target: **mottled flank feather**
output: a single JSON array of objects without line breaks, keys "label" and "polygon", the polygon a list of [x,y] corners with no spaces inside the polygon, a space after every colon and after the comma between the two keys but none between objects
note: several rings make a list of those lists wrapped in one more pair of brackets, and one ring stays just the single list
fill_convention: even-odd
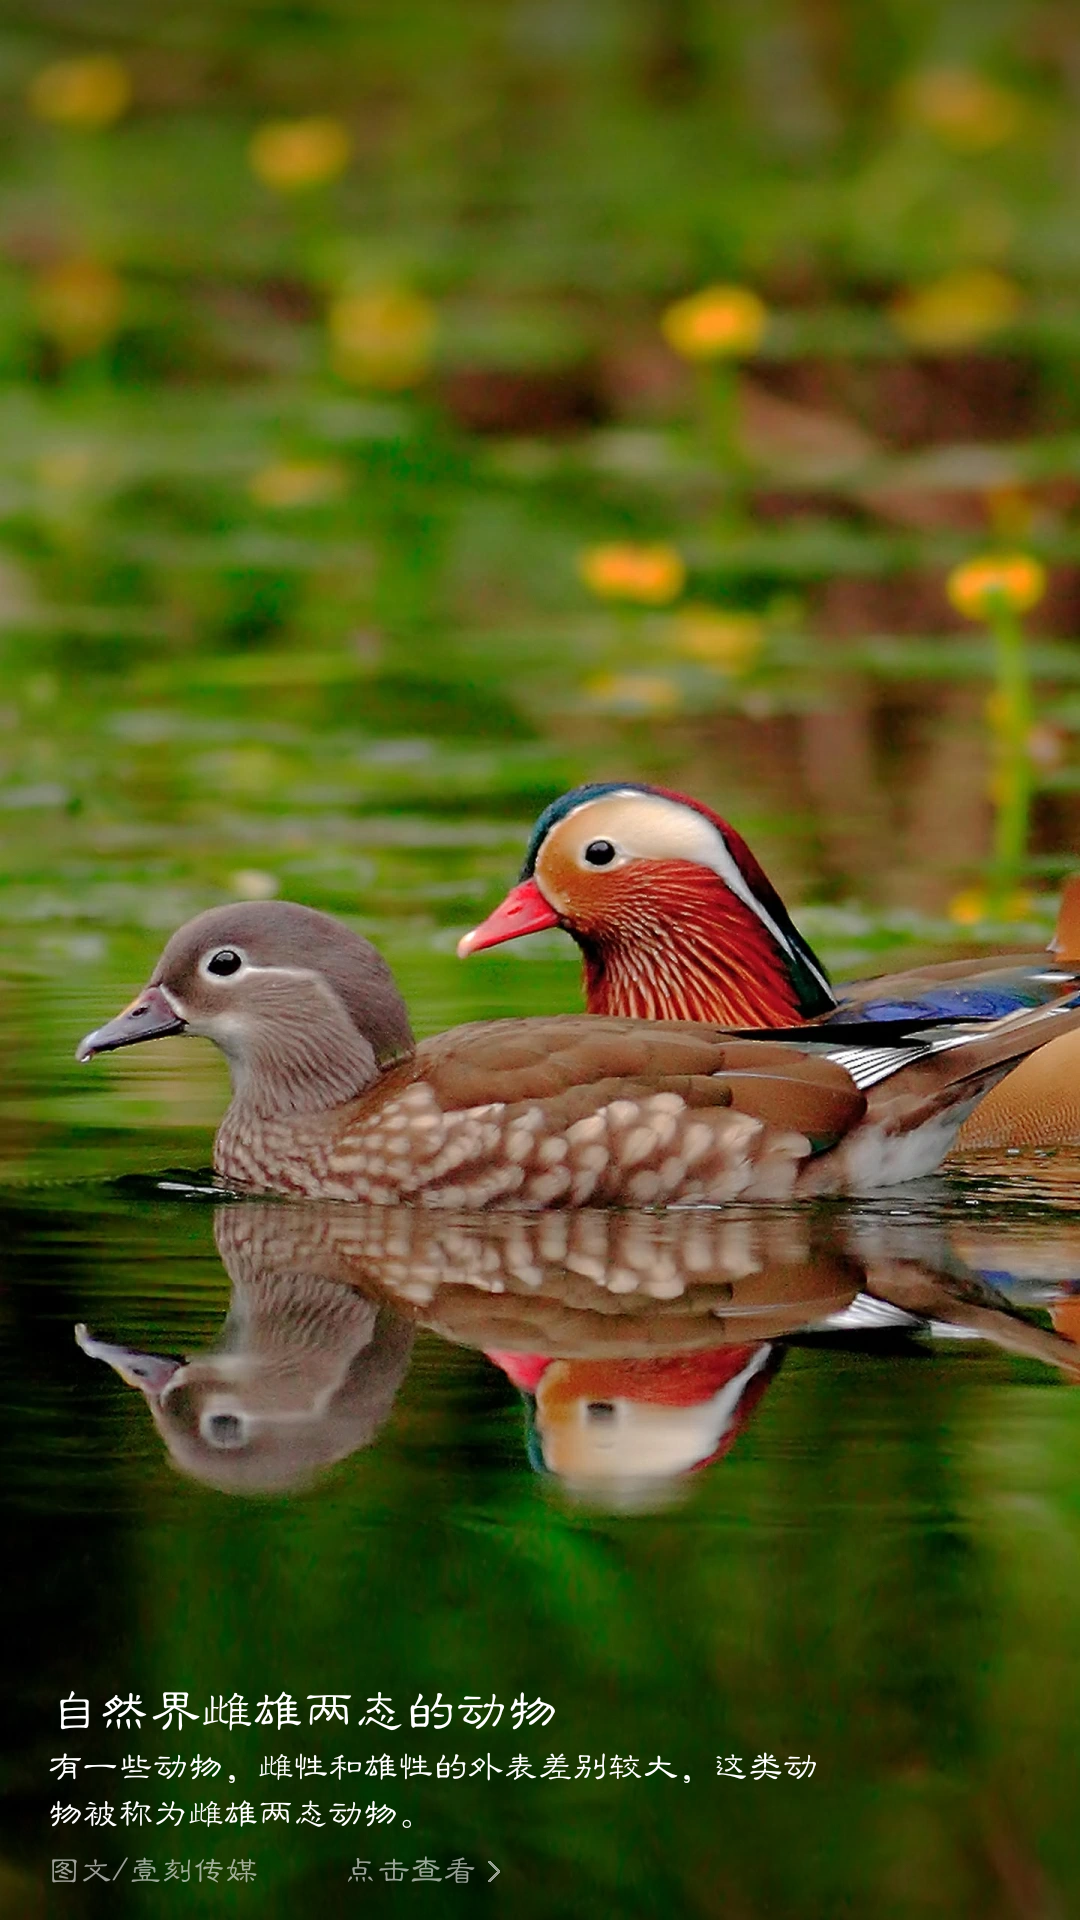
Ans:
[{"label": "mottled flank feather", "polygon": [[[305,1195],[388,1204],[399,1201],[474,1211],[505,1204],[526,1208],[623,1204],[629,1206],[791,1197],[803,1162],[819,1147],[833,1144],[859,1116],[865,1103],[847,1075],[824,1060],[802,1060],[789,1049],[690,1037],[684,1030],[649,1029],[648,1040],[669,1041],[670,1062],[658,1061],[621,1022],[610,1029],[576,1022],[529,1022],[533,1035],[512,1021],[494,1060],[485,1056],[498,1027],[475,1032],[477,1060],[456,1033],[421,1048],[411,1069],[396,1071],[397,1088],[386,1084],[336,1117],[332,1128],[312,1121],[265,1125],[256,1132],[224,1126],[216,1150],[219,1170],[233,1182]],[[480,1080],[517,1098],[457,1104]],[[786,1124],[775,1124],[779,1105],[789,1108]]]}]

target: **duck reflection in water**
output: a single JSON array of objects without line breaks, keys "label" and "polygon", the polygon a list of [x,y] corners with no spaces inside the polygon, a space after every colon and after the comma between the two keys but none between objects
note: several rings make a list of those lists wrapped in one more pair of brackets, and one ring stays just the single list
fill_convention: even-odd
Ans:
[{"label": "duck reflection in water", "polygon": [[529,1457],[536,1468],[556,1475],[568,1491],[591,1504],[653,1507],[677,1491],[683,1476],[722,1459],[751,1417],[782,1358],[783,1347],[772,1341],[693,1354],[607,1360],[561,1360],[493,1352],[488,1355],[522,1391],[528,1410]]},{"label": "duck reflection in water", "polygon": [[673,1498],[693,1472],[723,1459],[753,1416],[793,1339],[880,1345],[882,1332],[902,1338],[929,1330],[982,1338],[1080,1379],[1080,1355],[1068,1339],[1024,1317],[937,1227],[874,1218],[834,1220],[811,1214],[715,1213],[648,1215],[580,1212],[481,1219],[377,1208],[286,1205],[258,1200],[219,1208],[214,1233],[233,1286],[229,1315],[216,1346],[183,1360],[136,1352],[77,1330],[80,1346],[142,1392],[178,1470],[225,1491],[248,1494],[292,1490],[375,1439],[406,1372],[416,1327],[486,1354],[524,1396],[530,1460],[576,1498],[611,1509],[655,1507]]},{"label": "duck reflection in water", "polygon": [[175,1466],[183,1473],[227,1493],[248,1494],[282,1492],[304,1485],[325,1468],[369,1445],[385,1421],[408,1367],[414,1336],[413,1324],[389,1307],[323,1273],[288,1233],[248,1235],[243,1216],[255,1209],[223,1208],[215,1221],[216,1240],[233,1285],[228,1316],[215,1347],[184,1359],[143,1353],[94,1338],[84,1326],[76,1329],[77,1342],[89,1356],[108,1362],[128,1384],[142,1391]]}]

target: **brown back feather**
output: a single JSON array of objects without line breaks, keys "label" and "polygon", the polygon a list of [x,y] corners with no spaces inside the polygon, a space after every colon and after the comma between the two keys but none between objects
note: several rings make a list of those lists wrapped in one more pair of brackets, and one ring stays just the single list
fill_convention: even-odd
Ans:
[{"label": "brown back feather", "polygon": [[411,1076],[426,1080],[445,1112],[494,1102],[541,1105],[554,1125],[570,1124],[617,1098],[638,1098],[645,1092],[676,1091],[691,1107],[732,1106],[771,1125],[808,1134],[816,1143],[837,1140],[861,1119],[867,1104],[845,1069],[820,1056],[802,1053],[791,1044],[733,1040],[723,1030],[682,1022],[638,1022],[594,1016],[568,1016],[549,1019],[510,1020],[458,1028],[419,1044]]}]

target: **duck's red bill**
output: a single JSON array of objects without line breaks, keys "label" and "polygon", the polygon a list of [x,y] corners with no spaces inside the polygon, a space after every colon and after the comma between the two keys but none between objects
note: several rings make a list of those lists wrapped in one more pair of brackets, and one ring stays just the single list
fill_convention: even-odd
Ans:
[{"label": "duck's red bill", "polygon": [[514,887],[503,901],[483,923],[464,936],[458,945],[457,952],[461,958],[473,953],[559,924],[559,917],[544,898],[534,880],[529,879]]}]

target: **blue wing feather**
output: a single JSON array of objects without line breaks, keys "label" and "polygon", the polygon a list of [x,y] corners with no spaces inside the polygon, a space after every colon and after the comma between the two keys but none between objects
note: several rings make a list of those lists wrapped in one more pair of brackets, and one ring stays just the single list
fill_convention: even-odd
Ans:
[{"label": "blue wing feather", "polygon": [[838,989],[838,1006],[819,1025],[876,1023],[903,1020],[994,1020],[1014,1013],[1032,1010],[1070,996],[1077,988],[1077,972],[1071,968],[1055,969],[1049,961],[1045,966],[1001,969],[999,973],[991,970],[967,984],[959,980],[927,980],[926,985],[913,991],[910,976],[894,997],[883,991],[880,997],[867,998],[861,993],[846,994],[843,984]]}]

